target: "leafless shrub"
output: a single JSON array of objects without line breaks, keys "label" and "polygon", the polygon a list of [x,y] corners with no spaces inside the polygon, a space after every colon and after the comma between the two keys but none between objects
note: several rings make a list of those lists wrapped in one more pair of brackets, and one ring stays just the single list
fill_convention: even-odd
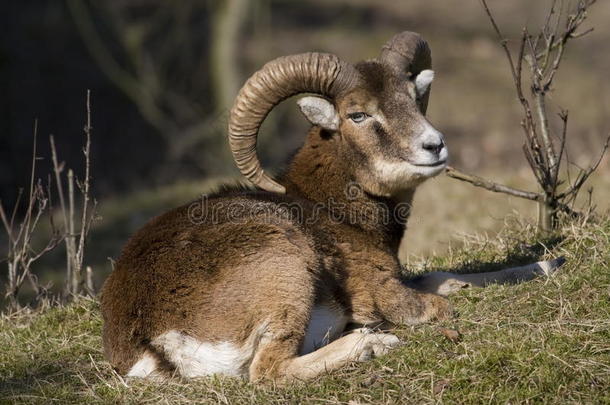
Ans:
[{"label": "leafless shrub", "polygon": [[[582,187],[591,174],[596,170],[608,147],[610,137],[608,137],[598,158],[589,168],[581,169],[573,182],[560,179],[560,171],[563,160],[570,163],[566,158],[565,149],[567,135],[568,111],[562,109],[558,115],[561,125],[560,133],[554,133],[549,122],[550,111],[545,98],[552,89],[553,82],[562,60],[567,45],[571,40],[582,37],[593,30],[592,28],[579,32],[579,28],[586,18],[588,9],[596,0],[561,1],[553,0],[543,25],[538,33],[532,34],[527,28],[523,28],[517,53],[511,52],[507,40],[500,30],[485,0],[480,0],[506,55],[517,96],[523,112],[521,124],[525,138],[523,151],[540,188],[539,192],[534,192],[519,190],[468,174],[451,167],[446,170],[449,176],[495,192],[499,192],[536,201],[539,208],[538,228],[542,231],[548,231],[558,227],[558,213],[564,212],[571,216],[581,216],[582,214],[573,210],[573,204]],[[524,65],[529,69],[529,97],[524,91],[522,70]]]},{"label": "leafless shrub", "polygon": [[[91,163],[90,158],[91,136],[91,114],[90,91],[87,91],[86,106],[86,122],[84,127],[85,141],[83,152],[85,159],[85,172],[83,181],[76,180],[72,170],[68,168],[66,178],[68,187],[67,198],[67,205],[63,184],[62,174],[65,164],[58,161],[54,138],[50,138],[54,176],[59,198],[61,214],[63,221],[64,238],[66,249],[66,275],[63,293],[67,297],[83,294],[93,295],[92,272],[90,267],[83,267],[83,262],[86,239],[95,216],[96,202],[90,198],[90,169]],[[75,209],[75,181],[80,191],[82,199],[80,209],[80,223],[77,222],[77,213]],[[78,235],[76,231],[77,225],[79,229]]]},{"label": "leafless shrub", "polygon": [[[20,291],[27,280],[36,295],[35,301],[39,303],[44,299],[49,298],[49,286],[42,286],[38,281],[32,269],[34,263],[63,242],[66,248],[66,274],[62,297],[66,299],[82,294],[93,295],[92,270],[89,266],[83,266],[83,262],[87,236],[96,215],[96,203],[90,196],[90,178],[91,115],[90,93],[88,90],[86,101],[85,143],[83,153],[85,158],[84,179],[78,180],[71,169],[67,169],[67,175],[63,176],[65,164],[58,159],[54,138],[50,137],[54,177],[59,204],[59,213],[64,225],[60,229],[54,222],[54,209],[51,203],[51,198],[53,194],[50,176],[45,188],[41,179],[36,179],[36,162],[40,159],[37,155],[37,124],[34,128],[34,140],[29,189],[24,213],[20,214],[24,190],[20,191],[13,209],[7,212],[0,200],[0,216],[7,239],[7,249],[4,261],[7,263],[7,275],[5,289],[9,310],[13,311],[20,308]],[[39,241],[43,232],[39,225],[44,218],[49,220],[50,234],[42,248],[35,250],[35,240]],[[80,192],[80,203],[77,208],[77,187]],[[67,191],[63,186],[67,182]]]},{"label": "leafless shrub", "polygon": [[[34,127],[34,139],[29,188],[26,201],[25,213],[21,219],[17,218],[20,211],[23,194],[23,189],[19,191],[17,200],[12,210],[8,214],[0,200],[0,216],[7,238],[7,250],[5,260],[8,272],[5,288],[5,297],[8,301],[9,309],[14,310],[19,309],[19,293],[26,279],[36,294],[38,300],[47,295],[47,288],[39,284],[37,278],[32,271],[32,265],[44,255],[55,248],[61,240],[62,236],[55,227],[50,213],[52,209],[50,197],[50,189],[45,190],[40,179],[36,180],[37,144],[37,122]],[[52,231],[51,236],[40,250],[35,250],[33,246],[33,236],[37,232],[41,219],[45,216],[49,218]]]}]

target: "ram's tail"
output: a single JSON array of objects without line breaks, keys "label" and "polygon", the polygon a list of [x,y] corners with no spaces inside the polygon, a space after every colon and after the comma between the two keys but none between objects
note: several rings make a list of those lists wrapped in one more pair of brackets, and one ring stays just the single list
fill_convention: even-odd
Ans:
[{"label": "ram's tail", "polygon": [[474,287],[484,287],[491,284],[515,284],[530,280],[540,276],[550,277],[559,267],[565,263],[565,257],[559,257],[552,260],[533,263],[528,265],[490,272],[478,273],[462,274],[446,272],[434,272],[428,273],[413,279],[408,282],[409,286],[420,291],[435,293],[441,295],[446,296],[456,292],[463,288]]}]

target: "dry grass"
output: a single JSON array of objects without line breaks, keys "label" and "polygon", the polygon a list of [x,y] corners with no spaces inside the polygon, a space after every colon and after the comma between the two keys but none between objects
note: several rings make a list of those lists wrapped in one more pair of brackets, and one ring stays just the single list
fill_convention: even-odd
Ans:
[{"label": "dry grass", "polygon": [[534,235],[532,227],[515,217],[497,237],[472,236],[466,239],[464,249],[450,251],[427,262],[411,263],[416,272],[440,269],[476,270],[495,268],[551,256],[565,255],[569,261],[556,277],[515,286],[496,286],[481,290],[466,290],[451,299],[460,315],[442,326],[461,331],[461,340],[455,343],[445,338],[434,325],[400,328],[397,332],[406,344],[385,357],[324,376],[308,384],[297,384],[289,387],[253,386],[238,379],[214,377],[190,381],[176,380],[160,383],[141,381],[126,382],[112,371],[101,352],[101,321],[97,301],[84,299],[66,307],[24,312],[0,318],[0,403],[275,403],[425,403],[440,402],[479,403],[484,402],[539,403],[602,403],[610,401],[610,274],[610,217],[597,224],[567,224],[557,235],[541,240]]}]

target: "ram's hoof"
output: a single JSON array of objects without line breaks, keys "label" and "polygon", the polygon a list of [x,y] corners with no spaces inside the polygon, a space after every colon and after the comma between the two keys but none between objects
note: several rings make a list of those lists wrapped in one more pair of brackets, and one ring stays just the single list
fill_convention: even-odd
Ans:
[{"label": "ram's hoof", "polygon": [[565,257],[564,256],[560,256],[560,257],[547,261],[539,262],[539,266],[543,271],[546,276],[550,276],[556,272],[566,261]]}]

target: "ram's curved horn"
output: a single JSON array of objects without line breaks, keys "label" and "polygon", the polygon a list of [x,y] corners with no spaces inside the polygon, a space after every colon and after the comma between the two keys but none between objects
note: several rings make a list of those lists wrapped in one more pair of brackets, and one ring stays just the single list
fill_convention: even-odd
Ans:
[{"label": "ram's curved horn", "polygon": [[[379,59],[383,63],[389,66],[398,74],[407,78],[413,78],[423,70],[431,68],[431,52],[427,43],[419,34],[414,32],[404,31],[391,38],[382,48]],[[421,110],[425,114],[427,107],[429,94],[429,90],[421,99],[420,104]]]},{"label": "ram's curved horn", "polygon": [[271,192],[285,193],[285,188],[267,175],[262,168],[256,152],[257,135],[261,124],[274,106],[287,98],[300,93],[316,93],[332,99],[353,86],[357,79],[357,73],[353,66],[340,60],[336,55],[320,53],[305,53],[278,58],[264,65],[262,69],[252,75],[238,93],[229,117],[229,143],[235,161],[241,172],[258,187]]}]

